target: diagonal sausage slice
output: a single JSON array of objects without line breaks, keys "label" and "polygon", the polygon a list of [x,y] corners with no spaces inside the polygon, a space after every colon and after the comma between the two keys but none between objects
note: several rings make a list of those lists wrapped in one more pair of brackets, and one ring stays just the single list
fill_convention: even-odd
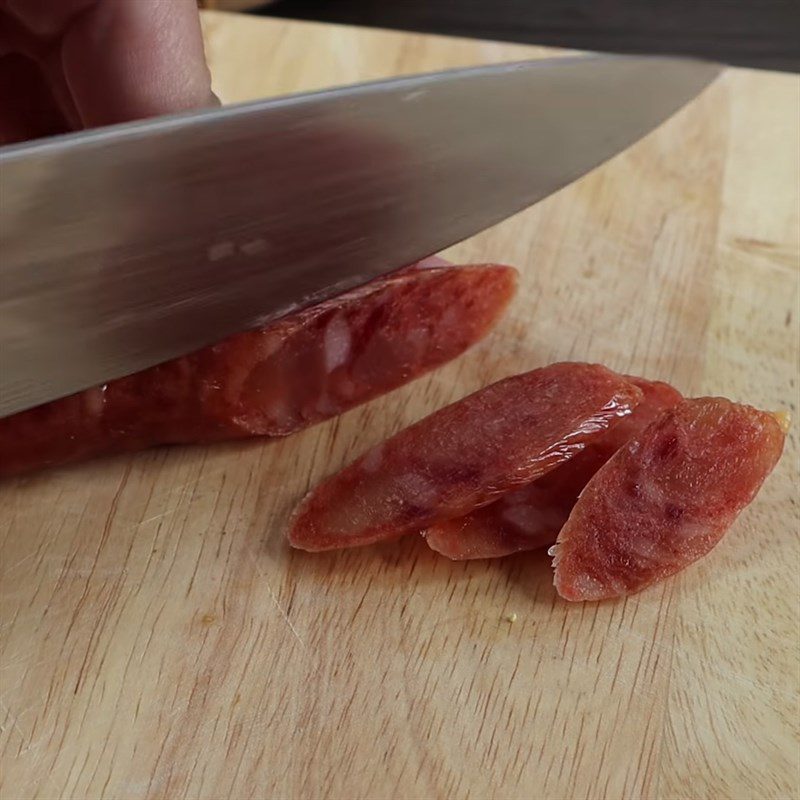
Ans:
[{"label": "diagonal sausage slice", "polygon": [[491,504],[459,518],[439,522],[424,532],[428,545],[434,550],[454,560],[482,559],[501,557],[516,552],[535,549],[552,544],[571,511],[584,487],[601,466],[634,436],[638,434],[664,410],[677,404],[682,398],[681,394],[669,384],[631,376],[624,377],[642,390],[642,400],[629,416],[621,418],[588,442],[583,451],[533,482],[503,496]]},{"label": "diagonal sausage slice", "polygon": [[641,391],[623,378],[598,364],[559,363],[497,382],[433,414],[378,445],[348,467],[324,481],[302,501],[293,518],[288,539],[293,546],[312,551],[362,545],[425,529],[438,521],[461,516],[534,479],[581,451],[586,443],[617,418],[629,415],[640,399]]},{"label": "diagonal sausage slice", "polygon": [[775,415],[723,399],[709,397],[687,400],[666,411],[606,463],[587,484],[554,546],[555,584],[560,596],[572,601],[600,600],[634,593],[681,570],[709,552],[718,543],[742,509],[750,503],[780,457],[786,434]]}]

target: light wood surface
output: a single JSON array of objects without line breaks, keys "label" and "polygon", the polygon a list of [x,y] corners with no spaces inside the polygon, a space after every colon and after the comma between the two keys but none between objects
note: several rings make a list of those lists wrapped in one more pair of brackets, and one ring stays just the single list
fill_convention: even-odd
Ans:
[{"label": "light wood surface", "polygon": [[[393,431],[493,380],[558,359],[598,360],[618,369],[669,379],[687,393],[720,393],[764,407],[798,409],[799,77],[731,70],[699,100],[628,152],[534,208],[452,249],[455,261],[502,261],[522,268],[522,291],[491,340],[446,368],[368,406],[284,441],[163,449],[44,473],[0,485],[2,628],[0,707],[3,798],[330,798],[379,800],[385,798],[734,798],[797,798],[800,791],[798,740],[799,601],[797,423],[782,462],[757,499],[714,553],[679,577],[624,601],[582,607],[555,598],[547,557],[533,553],[489,563],[451,564],[416,539],[336,554],[291,553],[282,540],[287,513],[309,486]],[[228,101],[453,66],[545,55],[540,49],[231,17],[207,14],[205,28],[216,89]]]}]

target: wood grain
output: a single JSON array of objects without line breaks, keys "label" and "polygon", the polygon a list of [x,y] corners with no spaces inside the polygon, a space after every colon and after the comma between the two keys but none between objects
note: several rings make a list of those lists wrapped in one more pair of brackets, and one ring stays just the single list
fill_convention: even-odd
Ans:
[{"label": "wood grain", "polygon": [[[673,580],[621,602],[575,607],[555,598],[548,559],[537,552],[488,563],[451,564],[415,540],[327,555],[289,552],[282,539],[287,512],[310,485],[392,431],[492,380],[557,359],[596,359],[616,368],[669,379],[688,393],[721,393],[762,406],[798,411],[800,87],[796,76],[731,70],[696,102],[629,151],[539,205],[451,250],[462,261],[498,260],[522,267],[522,291],[507,318],[486,343],[442,370],[367,406],[287,440],[162,449],[35,475],[0,485],[1,612],[0,711],[1,794],[9,798],[554,798],[794,799],[800,791],[798,740],[798,441],[794,425],[786,455],[754,504],[710,557]],[[227,101],[445,67],[551,54],[540,49],[209,14],[204,21],[216,91]]]}]

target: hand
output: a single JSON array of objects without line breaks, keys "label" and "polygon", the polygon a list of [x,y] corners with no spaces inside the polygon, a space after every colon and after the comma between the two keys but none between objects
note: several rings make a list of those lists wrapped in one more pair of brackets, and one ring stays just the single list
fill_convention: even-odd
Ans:
[{"label": "hand", "polygon": [[0,144],[73,130],[206,106],[218,102],[211,90],[210,76],[205,60],[196,0],[0,0]]}]

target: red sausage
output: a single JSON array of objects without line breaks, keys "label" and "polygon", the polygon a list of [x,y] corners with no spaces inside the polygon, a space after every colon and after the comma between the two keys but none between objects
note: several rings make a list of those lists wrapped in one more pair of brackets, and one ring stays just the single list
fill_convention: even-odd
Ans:
[{"label": "red sausage", "polygon": [[664,410],[677,404],[682,398],[681,394],[668,384],[630,376],[624,377],[642,390],[642,400],[630,415],[620,419],[588,441],[584,450],[532,483],[503,496],[493,503],[459,518],[439,522],[424,532],[428,545],[434,550],[454,560],[482,559],[501,557],[516,552],[535,549],[552,544],[575,504],[580,493],[597,470],[621,447],[646,427]]},{"label": "red sausage", "polygon": [[320,304],[274,322],[261,329],[234,335],[218,344],[87,391],[0,420],[0,475],[6,476],[102,454],[141,449],[163,443],[200,442],[252,436],[284,436],[338,414],[400,386],[453,359],[485,335],[502,314],[516,290],[517,271],[505,266],[472,266],[402,270]]},{"label": "red sausage", "polygon": [[457,517],[486,504],[516,487],[527,484],[584,448],[586,442],[617,418],[628,415],[642,397],[639,389],[603,366],[577,363],[560,363],[500,381],[444,408],[388,439],[339,473],[323,482],[301,502],[294,516],[288,539],[294,547],[314,551],[367,544],[423,529],[440,520]]},{"label": "red sausage", "polygon": [[666,411],[606,463],[588,483],[560,533],[554,549],[555,584],[560,596],[572,601],[599,600],[635,593],[677,572],[709,552],[716,545],[744,507],[750,503],[780,457],[786,434],[774,415],[718,398],[689,399]]}]

